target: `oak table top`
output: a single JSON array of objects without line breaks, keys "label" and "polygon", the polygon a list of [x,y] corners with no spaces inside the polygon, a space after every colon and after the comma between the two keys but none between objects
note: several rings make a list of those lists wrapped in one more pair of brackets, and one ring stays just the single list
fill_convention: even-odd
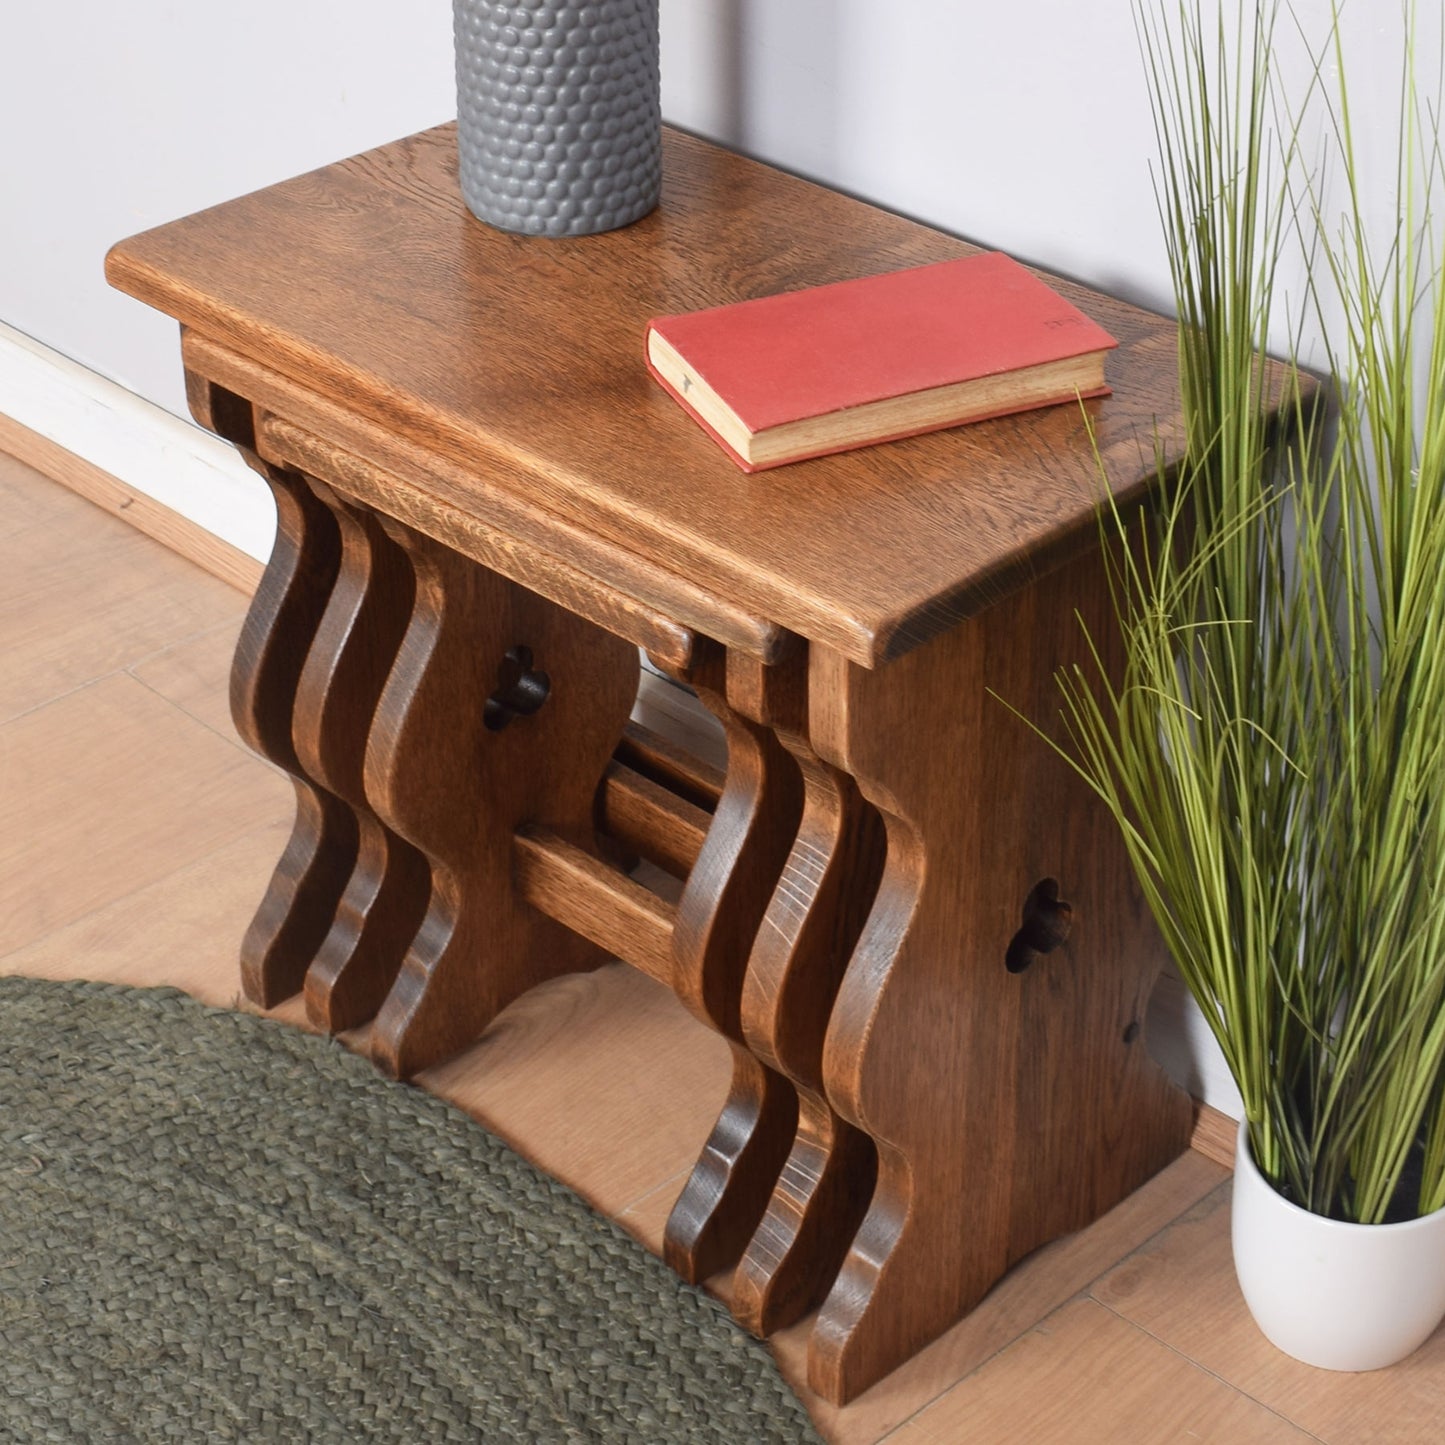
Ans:
[{"label": "oak table top", "polygon": [[1062,280],[1053,284],[1121,341],[1107,368],[1114,395],[1081,408],[1066,405],[750,475],[740,472],[645,372],[642,337],[649,317],[968,254],[969,244],[676,132],[666,134],[663,203],[645,220],[607,235],[559,241],[502,234],[473,220],[457,193],[454,126],[439,127],[125,240],[106,259],[112,283],[248,358],[345,401],[350,410],[456,468],[436,477],[437,493],[464,510],[483,488],[496,488],[615,543],[684,580],[868,667],[907,651],[1096,539],[1095,508],[1102,490],[1090,427],[1116,496],[1139,496],[1154,473],[1156,439],[1168,453],[1179,441],[1173,322]]}]

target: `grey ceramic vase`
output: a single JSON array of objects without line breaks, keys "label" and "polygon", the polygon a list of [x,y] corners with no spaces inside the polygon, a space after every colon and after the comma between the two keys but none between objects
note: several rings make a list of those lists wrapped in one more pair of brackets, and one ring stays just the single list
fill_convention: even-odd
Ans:
[{"label": "grey ceramic vase", "polygon": [[482,221],[509,231],[556,237],[592,234],[624,226],[648,213],[659,201],[661,178],[658,0],[453,0],[461,191],[470,210]]}]

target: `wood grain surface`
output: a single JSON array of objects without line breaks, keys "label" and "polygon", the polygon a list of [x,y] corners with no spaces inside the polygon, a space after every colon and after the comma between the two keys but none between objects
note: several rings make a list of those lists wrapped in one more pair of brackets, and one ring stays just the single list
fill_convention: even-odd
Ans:
[{"label": "wood grain surface", "polygon": [[[773,731],[780,716],[793,715],[806,678],[806,652],[796,648],[779,666],[765,667],[743,653],[711,648],[685,673],[679,673],[724,726],[728,745],[728,768],[712,822],[678,903],[674,930],[672,987],[693,1014],[730,1041],[734,1071],[724,1108],[668,1219],[663,1257],[686,1279],[697,1283],[735,1264],[758,1226],[790,1147],[796,1128],[798,1101],[793,1084],[748,1049],[742,1031],[741,1004],[746,968],[759,928],[790,851],[801,811],[802,783],[798,768]],[[813,1006],[826,1011],[826,1000],[813,1000]]]},{"label": "wood grain surface", "polygon": [[[418,521],[432,524],[422,528],[463,554],[519,583],[679,667],[690,664],[696,643],[692,631],[619,589],[619,582],[589,574],[543,547],[541,533],[552,531],[550,524],[529,526],[520,508],[505,520],[512,526],[489,525],[471,509],[463,514],[433,502],[374,464],[315,437],[293,423],[270,415],[262,418],[257,444],[273,460],[331,480],[347,494],[415,527]],[[598,571],[614,561],[626,580],[627,558],[605,557]],[[587,542],[564,533],[574,552],[587,553]]]},{"label": "wood grain surface", "polygon": [[732,1311],[748,1328],[763,1336],[791,1323],[820,1302],[830,1288],[872,1196],[878,1156],[872,1138],[840,1117],[828,1102],[823,1079],[823,1044],[838,986],[875,899],[887,847],[882,820],[849,776],[823,762],[809,743],[807,679],[776,701],[771,715],[777,737],[796,762],[803,781],[804,805],[798,830],[749,957],[741,1004],[742,1026],[749,1048],[762,1063],[787,1077],[798,1092],[798,1128],[762,1218],[733,1277]]},{"label": "wood grain surface", "polygon": [[365,794],[364,763],[370,726],[412,615],[415,586],[411,566],[376,517],[309,476],[309,489],[334,516],[342,550],[338,573],[297,683],[292,731],[297,759],[308,776],[349,805],[357,820],[356,860],[325,937],[306,970],[304,989],[308,1015],[317,1026],[336,1033],[373,1019],[385,997],[428,906],[431,878],[425,857],[380,821]]},{"label": "wood grain surface", "polygon": [[1438,1329],[1418,1351],[1392,1368],[1357,1373],[1320,1370],[1286,1356],[1264,1339],[1249,1313],[1234,1273],[1230,1242],[1231,1184],[1217,1187],[1169,1230],[1099,1279],[1090,1291],[1097,1300],[1171,1349],[1195,1361],[1214,1376],[1294,1422],[1316,1439],[1334,1442],[1370,1441],[1372,1445],[1420,1445],[1441,1438],[1445,1412],[1445,1329]]},{"label": "wood grain surface", "polygon": [[[107,258],[110,281],[230,350],[344,404],[353,414],[470,477],[491,476],[511,494],[696,582],[701,588],[868,666],[920,644],[1079,547],[1093,545],[1100,485],[1094,439],[1117,495],[1137,495],[1153,472],[1156,440],[1168,457],[1178,444],[1173,323],[1062,280],[1058,289],[1121,341],[1109,364],[1112,398],[1037,412],[746,477],[646,374],[641,354],[647,318],[969,253],[966,243],[675,132],[666,136],[663,204],[644,221],[604,236],[564,241],[504,234],[475,222],[457,194],[454,129],[443,126],[124,241]],[[436,495],[465,508],[473,489],[450,469],[436,476]]]},{"label": "wood grain surface", "polygon": [[[899,1445],[955,1445],[962,1441],[1066,1441],[1073,1445],[1174,1445],[1181,1441],[1215,1441],[1238,1445],[1309,1445],[1315,1438],[1115,1316],[1087,1298],[1067,1305],[891,1437]],[[1108,1390],[1092,1388],[1091,1381],[1108,1380]]]},{"label": "wood grain surface", "polygon": [[[231,712],[237,732],[250,747],[291,775],[297,799],[293,831],[241,947],[243,985],[248,998],[266,1008],[300,991],[307,971],[328,936],[338,904],[356,866],[359,837],[356,810],[309,771],[297,752],[294,728],[298,688],[311,646],[328,606],[340,565],[340,537],[335,516],[299,473],[261,463],[247,449],[248,433],[207,406],[200,411],[237,443],[270,484],[277,506],[277,530],[271,558],[249,609],[237,647],[231,678]],[[364,737],[368,716],[346,723]]]},{"label": "wood grain surface", "polygon": [[[638,654],[627,643],[388,518],[386,530],[410,558],[416,577],[416,603],[369,732],[365,764],[366,795],[381,820],[425,855],[431,870],[429,906],[375,1024],[371,1049],[380,1067],[405,1078],[468,1045],[507,1003],[548,977],[595,967],[606,960],[596,946],[530,907],[512,882],[513,835],[522,824],[543,825],[579,847],[592,844],[594,797],[637,690]],[[544,678],[544,699],[534,715],[500,719],[489,709],[512,658],[522,653]]]},{"label": "wood grain surface", "polygon": [[809,681],[810,741],[822,759],[849,773],[888,827],[888,853],[877,896],[839,988],[823,1050],[823,1078],[832,1107],[877,1143],[880,1172],[869,1210],[818,1318],[810,1360],[812,1387],[831,1399],[850,1399],[971,1306],[1012,1263],[1043,1243],[1098,1216],[1185,1149],[1192,1124],[1192,1101],[1153,1063],[1142,1044],[1142,1023],[1162,951],[1116,832],[1087,788],[1003,704],[1036,718],[1055,717],[1053,670],[1071,660],[1088,665],[1079,620],[1086,620],[1115,679],[1121,664],[1101,551],[1096,549],[884,669],[870,671],[825,649],[813,650]]},{"label": "wood grain surface", "polygon": [[670,987],[672,975],[672,935],[675,919],[675,907],[587,851],[544,829],[525,827],[514,838],[514,873],[520,894],[534,908],[596,943],[610,956],[620,959]]}]

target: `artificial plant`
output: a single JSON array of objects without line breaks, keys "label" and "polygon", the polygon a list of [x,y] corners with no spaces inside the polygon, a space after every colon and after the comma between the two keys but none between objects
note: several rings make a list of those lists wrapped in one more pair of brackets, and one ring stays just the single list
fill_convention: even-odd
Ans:
[{"label": "artificial plant", "polygon": [[[1138,17],[1161,161],[1156,186],[1180,324],[1179,370],[1186,438],[1181,462],[1159,471],[1156,504],[1139,518],[1104,507],[1127,667],[1115,685],[1100,670],[1075,667],[1060,673],[1068,755],[1114,817],[1177,968],[1218,1041],[1243,1098],[1254,1160],[1280,1191],[1310,1211],[1365,1223],[1445,1208],[1445,444],[1445,302],[1431,204],[1442,174],[1436,113],[1420,104],[1407,48],[1397,176],[1399,233],[1372,237],[1347,87],[1338,8],[1314,56],[1312,85],[1291,104],[1278,81],[1280,10],[1273,0],[1242,0],[1215,20],[1191,0],[1170,0],[1167,15],[1140,2]],[[1331,378],[1318,385],[1296,366],[1297,344],[1282,363],[1263,359],[1285,316],[1284,265],[1299,247],[1311,277],[1293,320],[1311,312]],[[1327,161],[1306,148],[1304,121],[1324,114]]]}]

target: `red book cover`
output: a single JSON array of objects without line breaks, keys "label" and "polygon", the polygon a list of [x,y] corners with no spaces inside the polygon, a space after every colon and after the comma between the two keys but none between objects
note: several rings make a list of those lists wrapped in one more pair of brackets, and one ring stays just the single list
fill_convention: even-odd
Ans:
[{"label": "red book cover", "polygon": [[[1102,352],[1117,345],[1110,335],[1022,265],[1000,252],[988,253],[687,313],[655,318],[649,325],[752,434],[890,399]],[[691,399],[648,360],[653,373],[743,466],[753,469],[699,412]],[[957,417],[895,432],[891,436],[958,424]],[[832,451],[885,439],[879,436],[822,449]],[[1003,404],[991,416],[1022,408]],[[1102,385],[1082,394],[1106,394]],[[1071,399],[1071,391],[1051,401]]]}]

